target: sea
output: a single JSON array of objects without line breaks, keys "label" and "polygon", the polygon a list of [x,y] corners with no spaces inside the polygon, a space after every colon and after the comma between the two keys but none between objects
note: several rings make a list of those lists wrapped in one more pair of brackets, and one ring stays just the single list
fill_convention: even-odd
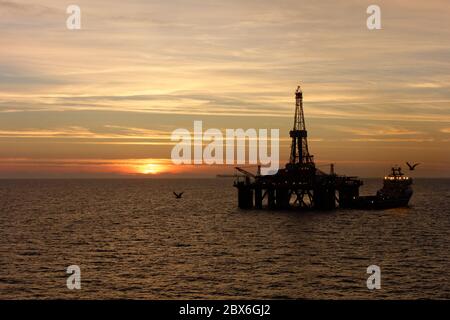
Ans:
[{"label": "sea", "polygon": [[[382,299],[450,299],[450,179],[415,179],[413,196],[409,207],[378,211],[342,210],[327,212],[314,212],[243,210],[237,209],[237,193],[232,179],[148,179],[0,180],[0,299]],[[67,272],[68,266],[79,266],[81,289],[68,289],[67,281],[71,274]],[[380,267],[380,289],[368,289],[368,266]],[[366,179],[361,194],[374,194],[383,182],[379,179]],[[175,199],[174,192],[184,192],[182,199]]]}]

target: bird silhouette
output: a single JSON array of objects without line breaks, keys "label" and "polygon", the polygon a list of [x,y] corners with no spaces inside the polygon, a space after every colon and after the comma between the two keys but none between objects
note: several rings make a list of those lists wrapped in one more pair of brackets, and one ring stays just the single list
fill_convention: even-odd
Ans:
[{"label": "bird silhouette", "polygon": [[414,169],[421,163],[416,163],[412,165],[408,162],[405,163],[408,165],[410,171],[416,170]]},{"label": "bird silhouette", "polygon": [[174,196],[175,194],[176,199],[181,199],[184,192],[179,193],[173,192]]}]

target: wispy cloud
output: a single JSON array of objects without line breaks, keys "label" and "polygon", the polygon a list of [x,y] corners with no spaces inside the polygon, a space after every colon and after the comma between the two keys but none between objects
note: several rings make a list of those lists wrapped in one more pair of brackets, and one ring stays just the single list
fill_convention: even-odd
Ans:
[{"label": "wispy cloud", "polygon": [[0,137],[19,138],[81,138],[104,139],[145,139],[149,140],[153,139],[166,140],[170,140],[170,132],[140,128],[126,127],[109,125],[105,125],[100,131],[95,132],[92,130],[81,127],[74,127],[50,129],[34,129],[12,130],[0,130]]},{"label": "wispy cloud", "polygon": [[433,138],[354,138],[352,139],[348,139],[348,141],[359,142],[432,142],[436,140]]},{"label": "wispy cloud", "polygon": [[64,158],[60,159],[56,158],[0,158],[0,177],[18,173],[26,176],[31,177],[41,174],[54,176],[55,175],[85,174],[97,176],[141,176],[149,174],[170,174],[181,170],[173,165],[169,159],[147,158],[149,159],[80,159]]},{"label": "wispy cloud", "polygon": [[41,138],[70,137],[93,137],[96,135],[85,128],[79,127],[68,127],[70,128],[56,129],[52,130],[46,129],[39,129],[17,130],[0,130],[0,137],[12,137],[35,138]]},{"label": "wispy cloud", "polygon": [[369,125],[365,127],[335,127],[340,131],[349,133],[361,136],[387,136],[408,135],[416,135],[424,133],[422,132],[408,129],[399,127],[379,126]]},{"label": "wispy cloud", "polygon": [[412,88],[430,88],[428,89],[441,88],[446,87],[446,85],[442,83],[435,83],[429,82],[425,82],[423,83],[417,83],[409,84],[408,86]]}]

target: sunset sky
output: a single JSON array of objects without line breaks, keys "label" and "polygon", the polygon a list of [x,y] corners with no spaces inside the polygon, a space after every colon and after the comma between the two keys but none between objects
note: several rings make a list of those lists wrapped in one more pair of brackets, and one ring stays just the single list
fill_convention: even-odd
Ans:
[{"label": "sunset sky", "polygon": [[[414,177],[450,177],[450,4],[449,0],[329,1],[279,0],[142,0],[0,1],[0,178],[55,177],[213,176],[230,170],[219,166],[171,166],[170,154],[174,143],[170,141],[171,132],[178,128],[192,129],[194,120],[202,120],[204,128],[257,128],[280,128],[281,139],[280,157],[283,165],[289,157],[289,131],[292,126],[295,103],[294,93],[298,83],[302,84],[310,150],[320,167],[334,162],[338,173],[368,177],[381,177],[395,164],[403,165],[405,161],[421,162]],[[375,3],[381,7],[382,30],[367,30],[367,7]],[[66,7],[76,3],[81,9],[82,30],[68,30]]]}]

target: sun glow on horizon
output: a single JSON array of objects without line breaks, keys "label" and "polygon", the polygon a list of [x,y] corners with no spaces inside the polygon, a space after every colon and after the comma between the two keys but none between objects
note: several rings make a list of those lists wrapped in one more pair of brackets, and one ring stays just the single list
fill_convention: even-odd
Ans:
[{"label": "sun glow on horizon", "polygon": [[140,173],[147,175],[153,175],[165,172],[167,171],[167,168],[165,166],[158,164],[152,163],[150,163],[140,167]]}]

